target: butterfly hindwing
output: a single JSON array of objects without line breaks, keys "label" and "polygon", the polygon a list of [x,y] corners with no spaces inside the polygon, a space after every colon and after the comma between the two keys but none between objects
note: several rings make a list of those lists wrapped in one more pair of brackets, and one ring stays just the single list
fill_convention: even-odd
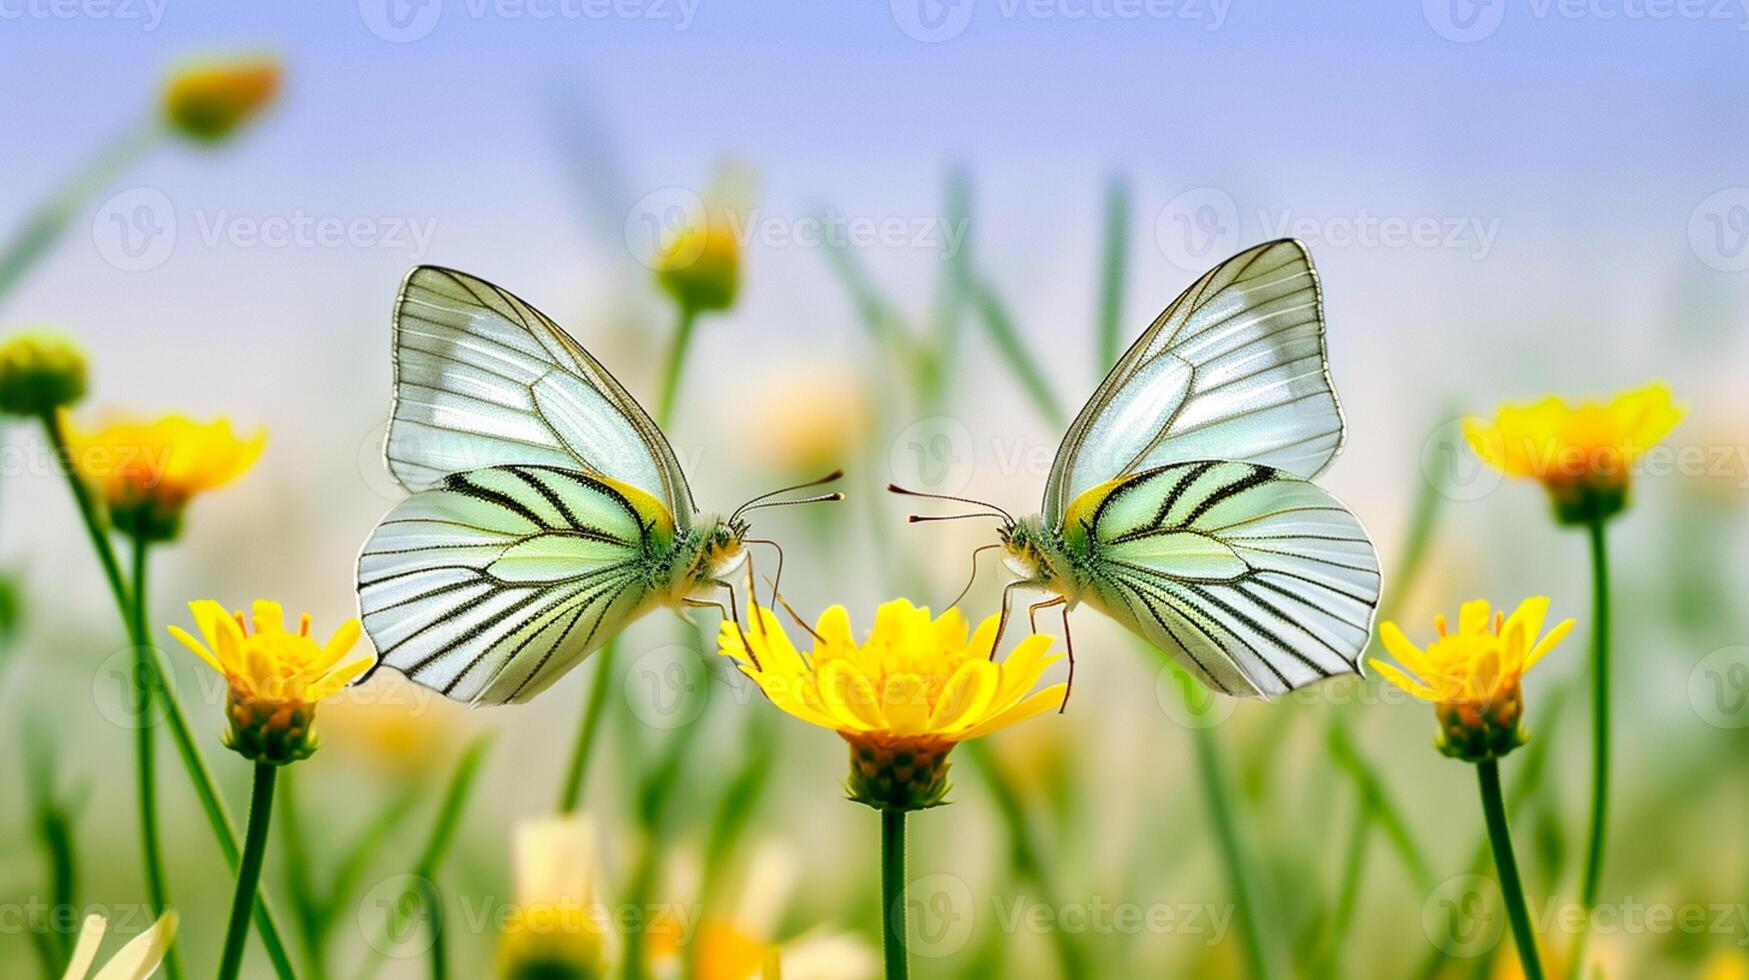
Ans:
[{"label": "butterfly hindwing", "polygon": [[423,265],[407,274],[395,307],[396,402],[385,451],[391,473],[413,493],[434,486],[449,474],[510,464],[546,465],[607,477],[653,494],[683,526],[694,518],[694,505],[676,457],[662,431],[609,372],[550,319],[511,293],[466,273]]},{"label": "butterfly hindwing", "polygon": [[648,581],[651,558],[666,549],[661,536],[670,525],[654,501],[586,473],[540,465],[514,465],[453,474],[398,504],[374,531],[359,559],[358,584],[363,624],[385,663],[420,683],[464,702],[493,704],[524,701],[538,693],[620,629],[652,607]]},{"label": "butterfly hindwing", "polygon": [[1125,353],[1072,424],[1054,460],[1044,499],[1045,525],[1059,530],[1068,505],[1094,486],[1156,466],[1200,459],[1237,459],[1262,463],[1308,479],[1327,464],[1342,444],[1343,422],[1326,367],[1321,293],[1307,251],[1297,241],[1281,240],[1252,247],[1217,266],[1181,294]]},{"label": "butterfly hindwing", "polygon": [[1340,673],[1358,672],[1358,660],[1369,638],[1381,584],[1376,553],[1360,522],[1337,500],[1313,484],[1277,468],[1250,462],[1204,461],[1161,466],[1089,491],[1068,508],[1065,540],[1087,585],[1084,596],[1146,639],[1174,655],[1208,685],[1231,695],[1271,697]]}]

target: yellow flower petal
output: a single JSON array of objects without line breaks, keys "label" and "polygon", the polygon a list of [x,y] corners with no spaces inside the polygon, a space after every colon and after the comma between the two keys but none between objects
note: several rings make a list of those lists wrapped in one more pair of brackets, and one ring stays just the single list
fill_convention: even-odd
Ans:
[{"label": "yellow flower petal", "polygon": [[986,659],[975,659],[962,664],[948,681],[928,721],[928,728],[938,732],[953,732],[982,717],[995,697],[1003,672],[997,665]]},{"label": "yellow flower petal", "polygon": [[1068,685],[1064,683],[1041,690],[1025,700],[1001,713],[990,718],[958,736],[958,740],[968,740],[1017,723],[1047,712],[1059,709],[1068,693]]},{"label": "yellow flower petal", "polygon": [[1373,657],[1369,662],[1391,684],[1419,699],[1430,702],[1438,700],[1437,693],[1430,687],[1416,680],[1388,662]]}]

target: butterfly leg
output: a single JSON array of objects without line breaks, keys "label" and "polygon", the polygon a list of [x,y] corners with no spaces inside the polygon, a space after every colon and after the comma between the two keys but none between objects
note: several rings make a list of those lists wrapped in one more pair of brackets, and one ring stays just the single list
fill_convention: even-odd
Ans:
[{"label": "butterfly leg", "polygon": [[733,586],[725,581],[715,583],[729,592],[729,601],[726,605],[720,601],[703,600],[687,597],[682,600],[686,606],[696,608],[714,608],[720,611],[726,619],[733,623],[745,650],[755,669],[764,670],[744,630],[737,611],[737,598]]},{"label": "butterfly leg", "polygon": [[1068,612],[1068,602],[1065,597],[1058,595],[1029,606],[1029,620],[1033,633],[1037,634],[1036,613],[1041,610],[1059,606],[1062,611],[1063,633],[1069,664],[1068,685],[1060,712],[1066,711],[1068,696],[1072,691],[1075,663],[1072,642],[1069,631]]},{"label": "butterfly leg", "polygon": [[1011,612],[1011,596],[1013,591],[1028,584],[1024,581],[1016,581],[1008,584],[1003,590],[998,628],[992,646],[989,658],[994,661],[1001,644]]}]

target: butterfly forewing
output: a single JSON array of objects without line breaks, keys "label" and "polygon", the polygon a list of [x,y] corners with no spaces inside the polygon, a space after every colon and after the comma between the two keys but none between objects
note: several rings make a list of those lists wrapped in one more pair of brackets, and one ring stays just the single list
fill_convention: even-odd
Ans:
[{"label": "butterfly forewing", "polygon": [[693,519],[694,505],[673,449],[654,422],[607,370],[547,317],[509,292],[463,272],[422,265],[405,279],[395,309],[396,404],[385,450],[390,470],[409,492],[433,487],[449,474],[510,464],[548,465],[608,477],[654,495],[683,526]]},{"label": "butterfly forewing", "polygon": [[1255,463],[1206,461],[1158,467],[1076,501],[1070,509],[1069,541],[1090,584],[1089,597],[1116,619],[1176,656],[1204,682],[1230,695],[1271,697],[1339,673],[1358,672],[1358,659],[1369,638],[1380,582],[1376,552],[1356,517],[1323,490],[1283,470]]},{"label": "butterfly forewing", "polygon": [[1046,488],[1044,514],[1046,525],[1059,530],[1069,504],[1089,489],[1129,473],[1176,462],[1204,459],[1248,459],[1308,479],[1324,467],[1341,446],[1343,427],[1340,411],[1326,370],[1320,289],[1307,252],[1297,241],[1285,240],[1258,245],[1222,263],[1182,293],[1121,358],[1069,429],[1055,459]]},{"label": "butterfly forewing", "polygon": [[384,663],[458,701],[493,704],[528,700],[650,606],[646,573],[655,523],[613,486],[579,472],[541,466],[505,466],[452,475],[398,504],[373,533],[360,557],[358,575],[363,624]]}]

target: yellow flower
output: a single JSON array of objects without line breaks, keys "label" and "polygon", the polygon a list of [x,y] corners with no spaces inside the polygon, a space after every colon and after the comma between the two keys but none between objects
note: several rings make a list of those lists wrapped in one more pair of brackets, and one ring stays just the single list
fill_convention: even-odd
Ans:
[{"label": "yellow flower", "polygon": [[1472,762],[1501,757],[1524,742],[1521,677],[1567,635],[1575,623],[1568,618],[1538,639],[1549,605],[1548,597],[1534,597],[1523,600],[1512,614],[1492,613],[1487,600],[1475,600],[1462,605],[1457,632],[1449,631],[1444,615],[1434,618],[1439,637],[1424,650],[1413,645],[1393,621],[1380,626],[1380,639],[1403,668],[1375,658],[1370,662],[1391,683],[1419,699],[1434,703],[1440,724],[1436,744],[1446,755]]},{"label": "yellow flower", "polygon": [[318,747],[312,728],[316,704],[339,691],[373,664],[371,656],[342,663],[362,632],[356,619],[342,624],[324,645],[310,638],[310,616],[302,616],[296,633],[286,630],[281,605],[262,599],[253,604],[253,631],[248,630],[242,612],[232,614],[214,600],[191,601],[190,609],[206,644],[175,625],[168,631],[228,680],[226,745],[252,761],[281,765],[307,758]]},{"label": "yellow flower", "polygon": [[107,928],[107,920],[101,915],[90,915],[84,921],[80,936],[62,980],[116,980],[141,980],[152,975],[165,957],[175,934],[179,920],[176,911],[166,912],[148,929],[131,940],[92,976],[90,971]]},{"label": "yellow flower", "polygon": [[513,887],[516,904],[501,931],[497,956],[497,975],[503,980],[589,980],[607,976],[605,941],[596,895],[598,860],[594,825],[587,817],[573,814],[526,821],[517,826],[513,840]]},{"label": "yellow flower", "polygon": [[755,622],[746,629],[749,651],[733,623],[725,623],[720,635],[720,652],[733,658],[777,707],[805,721],[837,731],[850,744],[851,776],[847,787],[852,799],[878,809],[913,810],[941,804],[947,791],[947,755],[956,744],[1060,707],[1067,693],[1065,683],[1032,692],[1044,671],[1062,658],[1047,655],[1054,640],[1046,635],[1029,635],[1002,663],[992,659],[999,617],[989,616],[968,639],[968,624],[956,607],[932,620],[929,610],[899,598],[880,607],[873,631],[862,645],[854,640],[847,612],[839,605],[825,610],[816,624],[811,655],[799,653],[770,609],[754,608]]},{"label": "yellow flower", "polygon": [[740,244],[736,235],[735,214],[745,212],[752,195],[752,174],[742,166],[729,164],[720,168],[698,214],[689,216],[688,222],[660,243],[653,261],[658,285],[683,308],[693,313],[725,310],[733,305],[740,281]]},{"label": "yellow flower", "polygon": [[0,346],[0,412],[24,416],[40,416],[74,404],[84,395],[86,387],[86,362],[82,351],[67,340],[45,333],[27,333],[12,337]]},{"label": "yellow flower", "polygon": [[1617,394],[1609,403],[1585,402],[1573,407],[1554,395],[1528,405],[1503,405],[1493,420],[1471,417],[1464,421],[1465,440],[1482,460],[1509,476],[1538,479],[1552,495],[1558,519],[1565,523],[1582,523],[1611,516],[1626,506],[1632,464],[1669,434],[1684,416],[1684,409],[1674,404],[1669,387],[1661,382]]},{"label": "yellow flower", "polygon": [[277,60],[270,57],[250,57],[191,65],[174,73],[164,90],[164,109],[166,118],[177,131],[190,138],[205,142],[220,142],[268,105],[278,92],[282,71]]},{"label": "yellow flower", "polygon": [[151,421],[120,420],[86,432],[68,425],[67,437],[73,465],[101,491],[117,527],[153,540],[167,540],[177,535],[183,510],[192,496],[230,483],[246,472],[260,456],[266,439],[264,431],[241,439],[224,418],[201,424],[180,415],[170,415]]},{"label": "yellow flower", "polygon": [[1749,980],[1749,954],[1738,948],[1720,947],[1707,957],[1701,969],[1700,977],[1704,980]]}]

